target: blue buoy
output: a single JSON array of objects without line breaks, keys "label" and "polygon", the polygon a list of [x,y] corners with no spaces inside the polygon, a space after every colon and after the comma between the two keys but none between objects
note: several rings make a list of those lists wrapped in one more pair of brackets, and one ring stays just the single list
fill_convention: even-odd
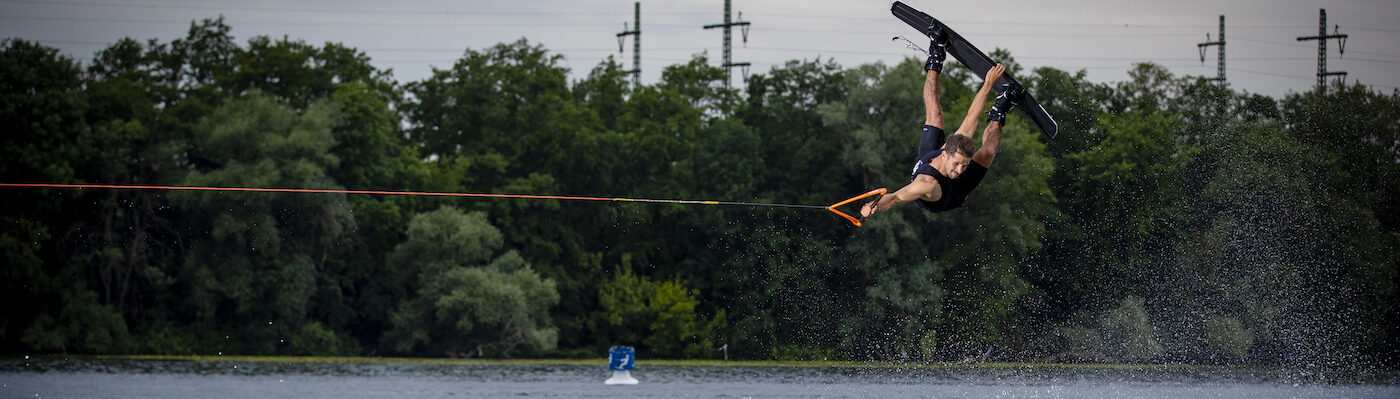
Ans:
[{"label": "blue buoy", "polygon": [[607,385],[633,385],[638,384],[638,381],[630,375],[630,370],[634,370],[635,360],[635,352],[634,348],[626,346],[615,346],[609,349],[609,369],[613,371],[612,376],[604,382]]}]

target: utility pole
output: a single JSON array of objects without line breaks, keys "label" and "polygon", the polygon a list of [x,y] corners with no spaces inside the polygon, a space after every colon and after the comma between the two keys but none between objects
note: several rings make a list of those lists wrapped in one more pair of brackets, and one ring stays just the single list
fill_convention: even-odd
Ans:
[{"label": "utility pole", "polygon": [[619,56],[623,55],[623,46],[626,36],[634,36],[633,70],[624,71],[633,75],[633,87],[639,87],[640,83],[640,37],[641,33],[640,28],[640,1],[634,4],[634,21],[632,30],[628,30],[626,22],[624,22],[624,31],[617,34],[619,49]]},{"label": "utility pole", "polygon": [[[703,29],[723,28],[723,66],[726,70],[726,79],[725,83],[726,87],[730,86],[730,76],[732,68],[737,66],[743,68],[746,75],[750,62],[735,63],[732,61],[731,40],[731,28],[740,25],[744,43],[747,43],[748,30],[749,22],[739,21],[731,21],[731,0],[725,0],[724,21],[722,24],[717,24],[705,25]],[[739,13],[739,19],[742,19],[742,13]]]},{"label": "utility pole", "polygon": [[1326,35],[1326,14],[1325,9],[1320,9],[1320,18],[1318,36],[1298,37],[1297,41],[1317,40],[1319,44],[1318,51],[1318,62],[1317,85],[1320,87],[1325,87],[1325,80],[1327,76],[1343,76],[1343,81],[1345,80],[1346,72],[1328,72],[1326,64],[1327,57],[1326,44],[1328,39],[1338,39],[1339,43],[1339,58],[1344,52],[1345,42],[1348,36],[1344,34],[1338,34],[1340,26],[1334,27],[1334,34],[1330,35]]},{"label": "utility pole", "polygon": [[1198,43],[1198,47],[1200,54],[1202,64],[1204,64],[1206,51],[1209,46],[1218,46],[1217,71],[1217,78],[1206,79],[1223,83],[1226,81],[1225,28],[1225,16],[1220,14],[1219,31],[1218,41],[1209,41],[1211,36],[1207,32],[1207,38],[1208,42]]}]

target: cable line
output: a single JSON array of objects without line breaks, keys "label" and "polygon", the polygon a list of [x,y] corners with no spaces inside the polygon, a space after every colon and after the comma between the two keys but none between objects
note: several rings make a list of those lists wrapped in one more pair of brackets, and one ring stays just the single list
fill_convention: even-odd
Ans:
[{"label": "cable line", "polygon": [[871,196],[884,194],[886,190],[882,187],[829,206],[770,203],[672,199],[653,199],[610,197],[568,196],[527,194],[501,194],[366,190],[271,188],[148,185],[82,184],[23,183],[0,183],[0,187],[19,188],[88,189],[145,190],[180,191],[247,192],[345,194],[376,195],[438,196],[443,197],[500,198],[509,199],[544,199],[565,200],[684,204],[689,205],[716,205],[810,209],[824,209],[832,212],[858,226],[862,225],[860,220],[837,210],[836,208]]}]

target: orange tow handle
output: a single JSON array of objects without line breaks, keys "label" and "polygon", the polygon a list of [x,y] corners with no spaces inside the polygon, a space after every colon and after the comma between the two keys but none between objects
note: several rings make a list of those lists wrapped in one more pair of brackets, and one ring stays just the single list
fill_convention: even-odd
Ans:
[{"label": "orange tow handle", "polygon": [[862,199],[877,195],[883,195],[887,192],[886,188],[878,188],[840,202],[830,205],[826,209],[837,215],[842,217],[849,221],[853,224],[858,227],[862,225],[861,220],[836,209],[837,208]]}]

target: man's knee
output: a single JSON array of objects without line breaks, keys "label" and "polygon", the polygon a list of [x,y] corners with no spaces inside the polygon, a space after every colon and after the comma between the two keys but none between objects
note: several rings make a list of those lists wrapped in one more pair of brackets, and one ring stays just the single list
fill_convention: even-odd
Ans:
[{"label": "man's knee", "polygon": [[937,126],[941,127],[943,119],[943,114],[941,110],[936,109],[934,110],[930,110],[927,114],[925,125],[933,126]]}]

